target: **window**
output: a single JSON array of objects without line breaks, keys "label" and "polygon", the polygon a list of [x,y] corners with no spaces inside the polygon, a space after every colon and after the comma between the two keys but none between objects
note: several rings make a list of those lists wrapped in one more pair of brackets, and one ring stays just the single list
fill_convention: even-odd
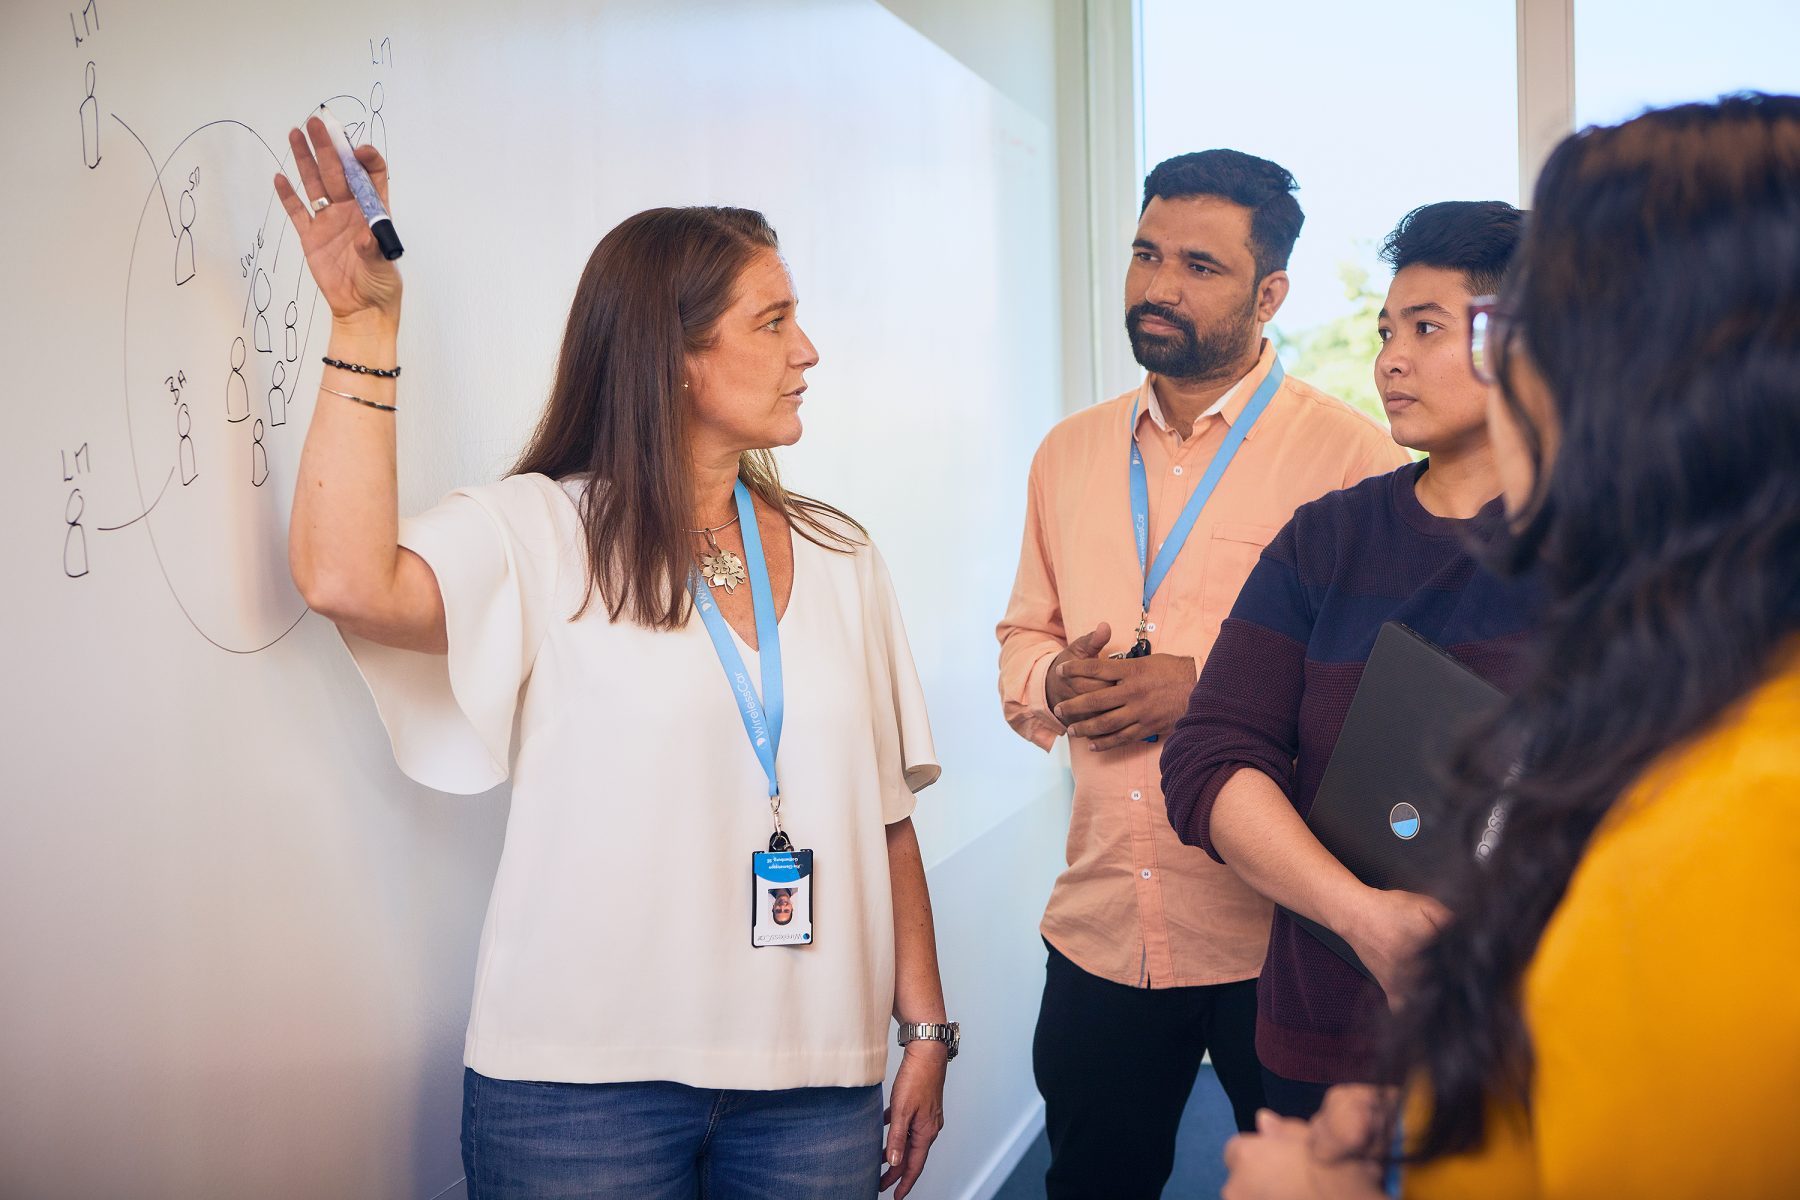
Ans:
[{"label": "window", "polygon": [[1363,409],[1386,425],[1372,377],[1377,340],[1375,321],[1390,275],[1376,255],[1382,239],[1403,214],[1422,204],[1451,199],[1519,201],[1515,0],[1484,0],[1432,7],[1348,5],[1332,0],[1301,0],[1272,7],[1173,0],[1142,0],[1141,37],[1145,169],[1175,154],[1214,147],[1231,147],[1279,162],[1295,174],[1306,220],[1289,266],[1294,287],[1270,332],[1293,373]]},{"label": "window", "polygon": [[1694,100],[1711,100],[1724,93],[1747,89],[1800,94],[1800,8],[1790,0],[1711,0],[1702,7],[1689,0],[1574,0],[1575,127],[1621,121],[1648,107]]}]

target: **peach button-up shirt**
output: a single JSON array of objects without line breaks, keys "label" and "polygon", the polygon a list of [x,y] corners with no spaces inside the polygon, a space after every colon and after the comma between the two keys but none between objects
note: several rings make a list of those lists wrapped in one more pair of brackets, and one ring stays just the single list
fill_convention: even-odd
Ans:
[{"label": "peach button-up shirt", "polygon": [[[1228,431],[1274,364],[1274,348],[1266,342],[1258,364],[1183,440],[1153,413],[1148,380],[1132,391],[1066,418],[1050,431],[1033,460],[1021,557],[1009,607],[1000,625],[1000,690],[1006,719],[1018,733],[1047,750],[1065,730],[1047,708],[1044,683],[1050,663],[1069,641],[1106,621],[1113,632],[1107,654],[1129,648],[1141,609],[1143,578],[1132,533],[1128,483],[1132,410],[1149,483],[1150,554],[1153,559]],[[1083,743],[1071,745],[1075,792],[1064,869],[1056,882],[1040,929],[1047,940],[1086,972],[1127,986],[1166,987],[1223,983],[1257,976],[1265,954],[1271,908],[1230,870],[1180,842],[1165,814],[1158,762],[1161,743],[1140,743],[1096,754]],[[1289,375],[1244,441],[1151,602],[1147,634],[1155,651],[1205,660],[1225,616],[1264,547],[1303,502],[1405,464],[1407,456],[1378,425],[1347,406]]]}]

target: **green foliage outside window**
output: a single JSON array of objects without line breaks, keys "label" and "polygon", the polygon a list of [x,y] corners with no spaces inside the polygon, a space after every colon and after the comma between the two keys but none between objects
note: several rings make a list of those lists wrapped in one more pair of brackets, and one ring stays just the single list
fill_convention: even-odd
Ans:
[{"label": "green foliage outside window", "polygon": [[1338,272],[1352,309],[1341,316],[1290,335],[1275,327],[1272,335],[1279,354],[1292,374],[1360,410],[1384,428],[1388,422],[1374,382],[1374,361],[1380,347],[1376,321],[1385,296],[1371,287],[1368,270],[1353,263],[1342,263]]}]

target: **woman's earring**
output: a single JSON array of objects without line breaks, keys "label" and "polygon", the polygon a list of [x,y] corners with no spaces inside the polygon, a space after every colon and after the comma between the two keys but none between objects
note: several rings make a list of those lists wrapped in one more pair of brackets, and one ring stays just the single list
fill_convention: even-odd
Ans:
[{"label": "woman's earring", "polygon": [[684,380],[682,383],[682,388],[686,391],[689,387],[688,381]]}]

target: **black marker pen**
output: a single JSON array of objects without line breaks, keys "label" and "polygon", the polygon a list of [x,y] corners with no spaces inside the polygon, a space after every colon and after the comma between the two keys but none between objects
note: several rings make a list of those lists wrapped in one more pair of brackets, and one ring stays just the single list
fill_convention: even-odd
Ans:
[{"label": "black marker pen", "polygon": [[369,225],[372,235],[386,259],[393,260],[402,256],[403,248],[390,218],[340,124],[336,121],[324,103],[313,112],[324,125],[341,162],[347,183]]}]

